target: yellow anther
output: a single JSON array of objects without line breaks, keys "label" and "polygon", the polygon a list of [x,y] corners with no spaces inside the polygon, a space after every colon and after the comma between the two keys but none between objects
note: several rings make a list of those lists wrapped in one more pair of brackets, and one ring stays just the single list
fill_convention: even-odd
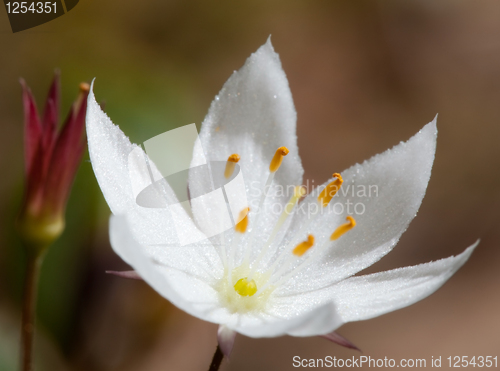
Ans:
[{"label": "yellow anther", "polygon": [[333,233],[330,238],[330,240],[336,240],[344,234],[356,226],[356,222],[354,218],[350,216],[346,216],[347,223],[344,224],[338,227]]},{"label": "yellow anther", "polygon": [[322,191],[319,195],[318,198],[318,202],[324,207],[326,207],[338,191],[343,183],[343,179],[339,173],[334,173],[332,176],[336,179],[328,184]]},{"label": "yellow anther", "polygon": [[305,241],[300,243],[295,247],[293,251],[292,251],[294,255],[300,257],[308,251],[314,244],[315,239],[313,235],[308,235],[308,239]]},{"label": "yellow anther", "polygon": [[284,156],[286,156],[289,152],[288,148],[286,147],[280,147],[276,150],[275,154],[272,159],[269,168],[270,172],[272,173],[276,172],[279,168],[282,162]]},{"label": "yellow anther", "polygon": [[238,280],[234,286],[235,291],[242,296],[253,296],[257,291],[257,286],[254,280],[252,278],[249,282],[247,278],[242,278]]},{"label": "yellow anther", "polygon": [[230,178],[233,173],[235,168],[235,164],[239,162],[240,160],[240,156],[237,154],[233,154],[228,157],[226,165],[224,174],[225,178]]},{"label": "yellow anther", "polygon": [[243,234],[244,233],[246,232],[248,225],[248,214],[250,210],[249,206],[241,211],[238,218],[239,222],[235,225],[235,231]]}]

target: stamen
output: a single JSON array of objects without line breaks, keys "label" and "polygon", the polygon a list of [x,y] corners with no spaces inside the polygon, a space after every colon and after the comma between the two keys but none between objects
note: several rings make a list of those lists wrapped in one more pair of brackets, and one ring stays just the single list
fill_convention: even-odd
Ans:
[{"label": "stamen", "polygon": [[338,227],[333,233],[330,238],[331,241],[336,240],[339,238],[344,234],[356,226],[356,222],[354,218],[352,216],[348,216],[346,217],[347,223],[344,224]]},{"label": "stamen", "polygon": [[[278,286],[289,279],[295,276],[301,271],[311,265],[320,255],[322,250],[323,250],[328,246],[329,242],[328,240],[319,247],[313,253],[308,255],[304,261],[286,275],[280,277],[293,261],[292,257],[288,258],[280,269],[272,275],[279,277],[277,280],[270,280],[256,292],[257,296],[271,285]],[[356,226],[356,223],[353,217],[347,215],[346,219],[348,222],[338,227],[331,236],[330,240],[335,240]],[[303,242],[296,247],[293,252],[296,256],[295,251],[301,247],[301,245],[306,243],[312,238],[312,243],[314,243],[314,236],[308,236],[308,241]],[[270,270],[272,272],[281,258],[280,255],[273,265]],[[309,248],[304,251],[305,253]]]},{"label": "stamen", "polygon": [[297,186],[294,188],[294,192],[290,200],[285,207],[283,213],[285,213],[288,215],[291,213],[294,207],[300,199],[301,198],[306,194],[306,190],[304,186]]},{"label": "stamen", "polygon": [[232,279],[232,271],[235,265],[235,256],[236,250],[242,239],[242,235],[246,232],[248,225],[248,214],[251,208],[247,207],[240,212],[239,217],[239,222],[235,226],[235,232],[232,240],[230,252],[230,258],[228,262],[228,274],[227,278],[228,278],[229,287],[233,286]]},{"label": "stamen", "polygon": [[[261,196],[258,207],[257,212],[255,216],[255,225],[258,225],[260,220],[261,211],[263,207],[265,199],[273,181],[276,170],[277,171],[281,164],[283,157],[287,155],[290,151],[285,147],[279,147],[270,163],[270,171]],[[255,235],[255,231],[253,228],[250,233],[249,240],[249,246],[253,245]],[[250,257],[250,249],[247,249],[244,258],[244,262],[247,263]]]},{"label": "stamen", "polygon": [[338,191],[343,183],[343,179],[339,173],[334,173],[332,176],[336,179],[328,184],[319,195],[318,198],[318,202],[324,207],[326,207]]},{"label": "stamen", "polygon": [[246,232],[248,225],[248,214],[251,208],[247,207],[240,212],[239,216],[239,220],[240,220],[235,226],[235,231],[243,234],[244,233]]},{"label": "stamen", "polygon": [[286,220],[293,210],[293,209],[300,199],[302,197],[306,194],[306,189],[302,186],[296,186],[294,189],[294,193],[285,207],[272,232],[267,242],[268,242],[269,246],[273,241],[277,233]]},{"label": "stamen", "polygon": [[306,253],[314,244],[314,236],[312,235],[308,235],[308,239],[307,240],[300,243],[296,246],[292,252],[294,255],[300,257]]},{"label": "stamen", "polygon": [[237,154],[233,154],[228,157],[226,165],[224,174],[225,178],[230,178],[233,173],[235,168],[235,164],[239,162],[240,160],[240,156]]},{"label": "stamen", "polygon": [[[275,261],[268,271],[274,276],[280,277],[297,259],[297,257],[301,257],[314,245],[315,239],[313,235],[308,235],[307,240],[300,243],[293,249],[292,254],[293,255],[289,255],[289,250],[283,251],[279,257]],[[301,269],[305,265],[303,263],[297,267],[290,273],[274,281],[270,278],[257,292],[257,296],[268,288],[271,284],[278,283],[280,284],[293,275],[294,272]],[[288,258],[284,262],[280,269],[275,272],[274,271],[277,265],[284,255],[288,255]],[[307,259],[311,258],[308,255]]]},{"label": "stamen", "polygon": [[286,256],[287,258],[280,269],[274,273],[279,276],[297,259],[294,257],[300,257],[306,253],[315,243],[315,239],[313,235],[308,235],[307,240],[300,243],[292,250],[292,255],[289,255],[289,245],[285,248],[274,262],[269,268],[268,270],[272,275],[280,261]]},{"label": "stamen", "polygon": [[274,156],[272,160],[271,161],[269,168],[270,172],[272,173],[276,172],[279,168],[282,162],[284,156],[286,156],[289,152],[288,148],[286,147],[279,147],[276,151]]},{"label": "stamen", "polygon": [[[322,207],[326,207],[340,187],[343,182],[341,175],[338,173],[334,173],[333,177],[338,178],[330,183],[320,194],[317,199],[318,204]],[[315,213],[312,214],[312,217],[309,217],[307,221],[302,225],[298,232],[296,232],[292,239],[289,242],[284,251],[288,251],[293,245],[296,240],[296,237],[304,235],[308,230],[313,222],[317,219],[317,216],[321,213],[319,207],[318,207]],[[336,192],[332,196],[327,199],[323,197],[330,193],[327,189],[331,185],[331,191]]]},{"label": "stamen", "polygon": [[[325,187],[325,188],[319,195],[317,199],[318,204],[322,207],[326,207],[333,197],[338,191],[343,182],[342,177],[339,173],[334,173],[333,177],[338,179],[336,179]],[[286,246],[285,251],[288,251],[293,245],[296,240],[296,236],[301,236],[307,232],[312,223],[317,217],[320,213],[319,207],[318,210],[304,223],[302,225],[299,230]],[[331,197],[327,195],[331,194]],[[330,190],[328,189],[330,186]]]},{"label": "stamen", "polygon": [[235,291],[242,296],[253,296],[257,291],[257,286],[254,280],[252,278],[249,282],[247,278],[242,278],[238,280],[234,286]]},{"label": "stamen", "polygon": [[266,243],[261,252],[256,260],[252,265],[252,269],[249,275],[250,279],[256,271],[260,262],[267,252],[269,247],[273,242],[279,230],[286,220],[288,216],[292,213],[293,209],[300,199],[302,197],[306,194],[306,189],[302,186],[296,186],[294,189],[294,193],[285,207],[269,237]]}]

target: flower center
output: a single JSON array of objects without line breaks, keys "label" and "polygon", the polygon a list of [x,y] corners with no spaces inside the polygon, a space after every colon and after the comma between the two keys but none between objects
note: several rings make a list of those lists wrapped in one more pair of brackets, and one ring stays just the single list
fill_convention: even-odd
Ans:
[{"label": "flower center", "polygon": [[[249,269],[248,265],[240,265],[232,270],[231,273],[226,272],[225,276],[218,282],[216,288],[221,304],[232,313],[243,313],[264,311],[269,296],[274,289],[274,285],[268,285],[270,274],[262,274],[259,272],[255,274],[254,279],[248,280]],[[259,287],[265,290],[258,290]]]}]

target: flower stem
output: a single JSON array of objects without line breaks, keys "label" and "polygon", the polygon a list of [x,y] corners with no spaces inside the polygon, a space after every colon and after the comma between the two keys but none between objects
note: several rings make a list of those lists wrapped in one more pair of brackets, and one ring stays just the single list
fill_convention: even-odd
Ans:
[{"label": "flower stem", "polygon": [[223,360],[224,356],[218,344],[211,363],[208,371],[218,371]]},{"label": "flower stem", "polygon": [[33,344],[35,329],[35,320],[37,293],[37,287],[41,264],[43,259],[43,254],[28,254],[28,258],[27,267],[25,275],[24,293],[22,314],[21,335],[21,371],[31,371],[33,363]]}]

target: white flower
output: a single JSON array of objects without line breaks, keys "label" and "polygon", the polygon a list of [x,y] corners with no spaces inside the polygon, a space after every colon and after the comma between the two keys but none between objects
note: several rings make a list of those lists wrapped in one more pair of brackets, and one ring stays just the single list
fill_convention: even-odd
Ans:
[{"label": "white flower", "polygon": [[[435,119],[408,141],[342,172],[344,183],[331,203],[360,205],[353,216],[358,226],[353,228],[354,220],[344,224],[349,211],[318,206],[318,194],[309,194],[289,216],[272,211],[289,203],[291,196],[270,191],[260,209],[261,194],[252,190],[263,190],[270,173],[270,163],[278,147],[286,146],[289,150],[274,178],[272,188],[301,185],[303,172],[296,141],[296,114],[287,80],[278,57],[269,41],[250,56],[240,71],[234,72],[212,104],[202,126],[200,137],[203,148],[195,148],[193,162],[202,156],[211,161],[224,161],[232,154],[239,154],[241,168],[247,188],[246,195],[252,210],[241,223],[249,222],[248,231],[242,223],[242,234],[231,229],[219,237],[181,247],[169,209],[142,208],[136,202],[134,186],[147,183],[149,175],[138,167],[129,166],[128,158],[131,151],[143,154],[102,111],[91,92],[88,103],[87,128],[90,156],[98,182],[113,214],[110,221],[110,236],[112,247],[148,284],[178,307],[194,316],[220,325],[219,339],[228,354],[236,332],[252,337],[299,336],[327,335],[346,322],[369,319],[415,303],[434,292],[466,262],[477,243],[456,256],[429,263],[361,276],[353,275],[376,262],[391,250],[416,214],[426,190],[434,158],[437,131]],[[204,218],[210,217],[206,210],[193,207],[194,219],[181,215],[186,230],[200,235]],[[176,199],[167,183],[164,191],[167,198]],[[200,183],[191,176],[190,187],[193,192]],[[303,211],[319,209],[323,211],[312,216]],[[337,239],[331,241],[330,236],[339,227]],[[336,177],[324,184],[340,184]],[[285,220],[281,228],[275,228],[278,222]]]}]

